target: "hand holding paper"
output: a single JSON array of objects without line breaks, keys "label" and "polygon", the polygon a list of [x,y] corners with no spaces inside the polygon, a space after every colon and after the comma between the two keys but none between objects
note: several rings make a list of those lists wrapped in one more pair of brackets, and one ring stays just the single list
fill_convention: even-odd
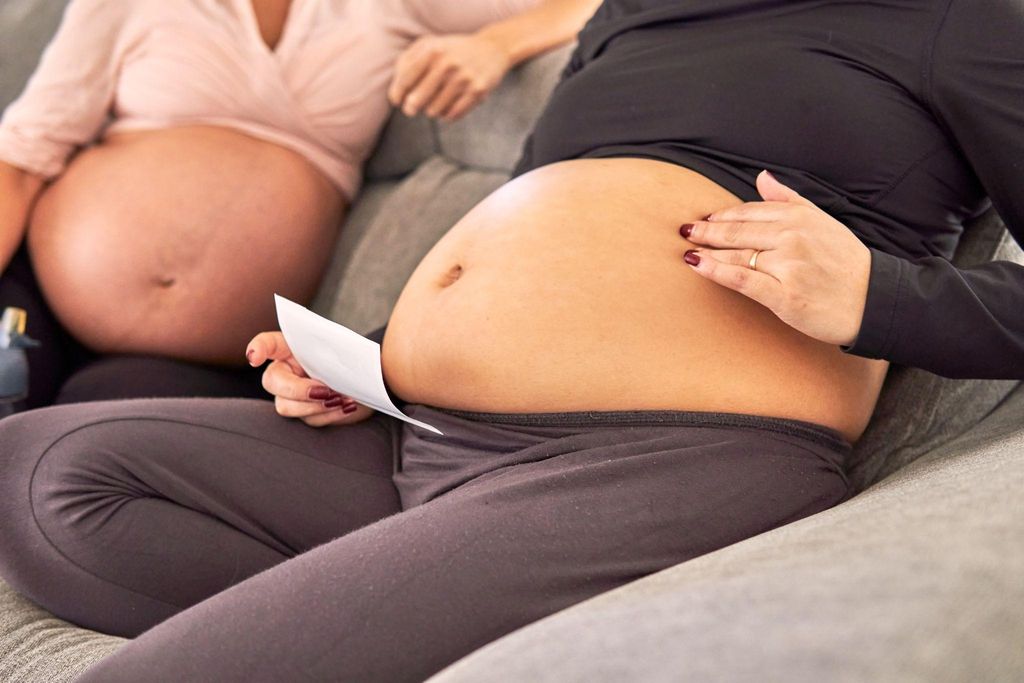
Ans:
[{"label": "hand holding paper", "polygon": [[274,295],[280,328],[295,358],[310,377],[322,382],[337,392],[349,396],[361,404],[438,434],[443,433],[434,427],[404,415],[391,400],[384,385],[380,351],[380,345],[343,326],[326,319],[283,297]]}]

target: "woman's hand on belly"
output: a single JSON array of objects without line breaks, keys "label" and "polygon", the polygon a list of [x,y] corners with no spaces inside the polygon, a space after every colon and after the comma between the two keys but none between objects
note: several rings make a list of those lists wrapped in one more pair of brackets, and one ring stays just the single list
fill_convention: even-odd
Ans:
[{"label": "woman's hand on belly", "polygon": [[[871,265],[870,250],[845,226],[764,171],[757,177],[757,188],[765,201],[748,203],[716,212],[703,221],[685,225],[681,231],[684,237],[695,244],[718,248],[701,248],[687,252],[687,263],[709,280],[745,295],[770,309],[786,324],[811,337],[829,344],[852,345],[858,334],[865,309]],[[748,266],[755,250],[759,251],[753,270]],[[696,252],[699,262],[691,257],[691,252]]]},{"label": "woman's hand on belly", "polygon": [[300,419],[310,426],[319,427],[360,422],[373,414],[373,410],[357,403],[351,398],[335,392],[322,383],[309,378],[292,353],[281,332],[264,332],[253,338],[247,347],[246,356],[251,366],[257,367],[267,360],[272,361],[265,371],[262,379],[263,387],[275,397],[275,409],[281,416]]}]

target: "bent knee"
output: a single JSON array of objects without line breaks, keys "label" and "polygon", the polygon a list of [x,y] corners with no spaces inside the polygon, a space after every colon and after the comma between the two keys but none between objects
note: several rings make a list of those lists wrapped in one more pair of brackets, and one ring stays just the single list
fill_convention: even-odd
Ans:
[{"label": "bent knee", "polygon": [[33,478],[43,457],[64,432],[62,410],[49,408],[22,413],[0,420],[0,574],[16,588],[21,590],[37,571],[36,560],[45,553],[39,551],[48,544],[41,533],[33,506]]},{"label": "bent knee", "polygon": [[29,502],[28,495],[30,480],[40,457],[63,432],[62,421],[59,416],[60,409],[47,408],[17,414],[0,420],[0,504],[6,514],[0,516],[0,524],[4,523],[5,519]]},{"label": "bent knee", "polygon": [[5,572],[26,557],[37,554],[40,544],[51,543],[50,532],[57,536],[66,525],[66,519],[81,512],[81,500],[96,499],[97,491],[109,474],[109,449],[104,442],[101,426],[110,422],[101,418],[96,408],[102,404],[83,406],[61,406],[20,413],[0,421],[0,572]]}]

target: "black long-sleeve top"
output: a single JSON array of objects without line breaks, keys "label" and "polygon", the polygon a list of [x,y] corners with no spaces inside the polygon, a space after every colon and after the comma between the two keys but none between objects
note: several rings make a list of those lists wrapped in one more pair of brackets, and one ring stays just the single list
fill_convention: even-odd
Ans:
[{"label": "black long-sleeve top", "polygon": [[955,378],[1024,379],[1024,266],[1000,260],[961,270],[949,263],[966,221],[993,205],[1018,243],[1024,245],[1024,2],[1005,0],[606,0],[579,35],[579,44],[525,146],[513,176],[558,160],[587,157],[638,156],[670,161],[699,172],[746,201],[758,201],[754,177],[765,168],[846,225],[871,251],[871,271],[865,312],[856,342],[841,351],[863,357],[880,358]]}]

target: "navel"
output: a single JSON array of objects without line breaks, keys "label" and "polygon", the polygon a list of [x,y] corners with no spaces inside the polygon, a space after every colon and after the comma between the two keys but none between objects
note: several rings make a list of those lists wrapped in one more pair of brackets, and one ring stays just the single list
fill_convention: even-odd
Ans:
[{"label": "navel", "polygon": [[155,283],[159,288],[164,289],[168,289],[176,284],[176,279],[172,277],[155,277]]},{"label": "navel", "polygon": [[463,273],[463,267],[459,264],[455,264],[441,277],[440,285],[442,288],[450,286],[460,279]]}]

